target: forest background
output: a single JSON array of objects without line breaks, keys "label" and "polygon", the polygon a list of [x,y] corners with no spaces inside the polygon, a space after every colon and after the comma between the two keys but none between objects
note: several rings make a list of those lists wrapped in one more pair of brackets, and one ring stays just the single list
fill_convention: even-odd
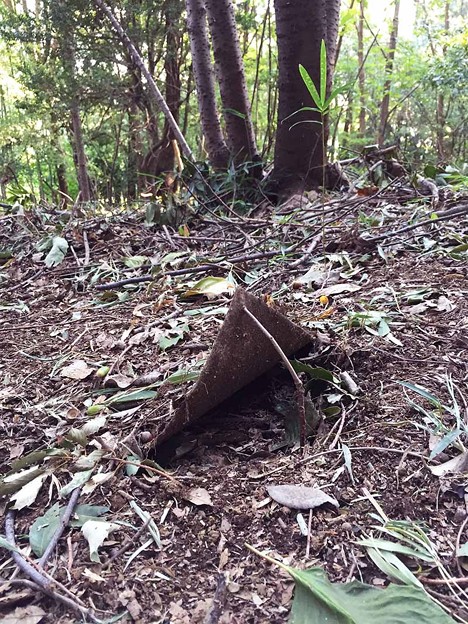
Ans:
[{"label": "forest background", "polygon": [[[117,205],[142,200],[166,183],[163,164],[156,162],[155,154],[165,143],[167,132],[164,117],[148,94],[140,75],[129,62],[128,54],[104,16],[92,4],[81,0],[41,2],[3,0],[0,10],[0,199],[6,203],[47,201],[63,205],[78,198],[79,165],[76,153],[76,116],[81,129],[93,199]],[[466,116],[468,100],[468,39],[464,0],[420,0],[400,3],[373,2],[351,0],[342,3],[334,84],[346,87],[333,104],[330,115],[329,159],[344,160],[359,154],[364,146],[377,143],[398,144],[409,169],[433,178],[444,173],[454,178],[466,176]],[[172,106],[184,136],[199,161],[207,160],[202,139],[188,35],[184,0],[141,2],[114,2],[113,11],[140,52],[162,93]],[[239,0],[235,2],[236,19],[258,149],[265,164],[272,160],[275,139],[277,100],[277,54],[273,1]],[[389,73],[388,61],[392,27],[398,8],[400,21],[393,65]],[[379,137],[379,124],[385,91],[390,85],[390,101],[384,137]],[[63,42],[73,42],[73,59],[64,54]]]}]

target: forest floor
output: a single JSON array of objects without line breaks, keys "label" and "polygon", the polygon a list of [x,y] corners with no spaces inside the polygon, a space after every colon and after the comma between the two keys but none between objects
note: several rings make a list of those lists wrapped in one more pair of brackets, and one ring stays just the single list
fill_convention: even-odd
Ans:
[{"label": "forest floor", "polygon": [[[148,225],[142,212],[74,217],[60,234],[70,245],[61,264],[47,268],[37,242],[56,233],[58,216],[40,209],[1,216],[0,251],[5,252],[0,269],[0,472],[10,476],[0,482],[7,540],[14,534],[23,554],[35,561],[59,523],[56,502],[66,508],[71,491],[78,495],[78,506],[44,567],[53,578],[43,594],[24,578],[36,581],[40,571],[20,572],[8,549],[1,550],[0,622],[74,622],[81,618],[107,620],[122,613],[121,622],[200,623],[287,623],[295,584],[285,571],[248,549],[247,544],[286,565],[302,569],[320,565],[332,582],[362,581],[380,589],[391,581],[359,539],[380,536],[378,516],[424,529],[434,560],[405,557],[405,565],[458,621],[468,621],[468,596],[441,579],[441,567],[464,588],[468,583],[462,548],[468,542],[465,455],[468,407],[467,197],[451,194],[440,207],[415,192],[401,193],[393,188],[368,197],[296,198],[278,210],[265,205],[249,216],[199,217],[179,227]],[[302,449],[290,423],[297,413],[292,377],[280,364],[155,449],[156,436],[194,384],[222,326],[236,284],[312,333],[312,344],[296,355],[322,378],[311,398],[320,421]],[[286,484],[318,488],[330,496],[330,503],[299,511],[274,501],[266,488]],[[99,284],[144,276],[146,280],[98,290]],[[232,337],[248,351],[255,334]],[[88,539],[80,527],[88,519]],[[228,387],[229,374],[221,382]]]}]

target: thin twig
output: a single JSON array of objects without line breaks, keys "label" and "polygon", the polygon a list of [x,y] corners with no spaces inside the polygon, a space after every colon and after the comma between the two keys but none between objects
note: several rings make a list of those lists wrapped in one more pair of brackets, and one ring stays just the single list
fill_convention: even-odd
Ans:
[{"label": "thin twig", "polygon": [[296,392],[296,398],[298,409],[299,420],[301,428],[300,439],[300,443],[303,448],[305,446],[306,434],[305,405],[305,397],[303,384],[284,352],[278,343],[268,330],[263,325],[244,305],[243,307],[244,311],[253,321],[260,330],[268,339],[281,358],[288,371],[292,377]]},{"label": "thin twig", "polygon": [[90,250],[88,237],[87,232],[84,228],[82,234],[83,238],[83,242],[85,250],[85,254],[83,262],[83,266],[88,266],[90,262]]},{"label": "thin twig", "polygon": [[431,218],[412,224],[403,227],[397,230],[380,235],[376,237],[368,238],[364,239],[366,243],[377,243],[386,239],[417,228],[422,226],[436,223],[442,221],[448,220],[455,217],[468,214],[468,204],[460,208],[453,208],[444,212],[440,212],[436,218]]},{"label": "thin twig", "polygon": [[47,562],[57,545],[59,540],[68,524],[78,501],[81,491],[81,486],[72,491],[71,495],[66,508],[54,533],[42,556],[41,557],[38,562],[39,567],[44,568]]},{"label": "thin twig", "polygon": [[147,528],[152,519],[150,515],[142,526],[131,536],[125,540],[120,549],[107,559],[104,563],[102,567],[104,569],[108,568],[111,563],[122,556],[126,551],[134,545],[136,541],[143,533]]},{"label": "thin twig", "polygon": [[204,619],[204,624],[217,624],[222,614],[226,596],[226,579],[223,573],[220,573],[218,576],[216,588],[212,603]]}]

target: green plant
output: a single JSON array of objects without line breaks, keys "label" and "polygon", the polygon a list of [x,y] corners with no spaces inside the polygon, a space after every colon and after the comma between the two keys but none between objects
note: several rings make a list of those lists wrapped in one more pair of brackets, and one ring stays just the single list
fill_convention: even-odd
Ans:
[{"label": "green plant", "polygon": [[[452,405],[446,405],[426,389],[422,387],[403,381],[397,382],[402,386],[411,390],[430,403],[432,410],[428,410],[408,397],[405,389],[405,395],[407,402],[416,410],[424,416],[424,425],[416,424],[417,428],[422,428],[432,434],[440,438],[430,455],[429,460],[433,459],[451,445],[456,445],[461,451],[465,451],[465,447],[461,439],[468,434],[468,426],[466,425],[462,416],[460,407],[455,396],[456,389],[464,401],[464,399],[459,389],[455,385],[451,377],[447,373],[446,378],[446,384],[448,393],[451,399]],[[453,420],[451,424],[447,424],[443,421],[444,417],[448,417]]]},{"label": "green plant", "polygon": [[[320,77],[318,86],[315,84],[305,67],[301,63],[299,66],[299,72],[304,83],[315,105],[315,107],[305,106],[294,112],[291,116],[304,111],[316,112],[320,114],[320,121],[310,120],[296,123],[319,123],[321,126],[322,156],[322,186],[323,192],[322,197],[324,198],[326,178],[326,165],[327,161],[326,152],[326,144],[325,119],[330,111],[331,104],[336,100],[339,95],[349,89],[349,85],[342,85],[334,88],[327,98],[328,71],[327,64],[327,53],[325,41],[322,39],[320,50]],[[322,213],[322,225],[323,235],[325,239],[324,225],[324,216]]]}]

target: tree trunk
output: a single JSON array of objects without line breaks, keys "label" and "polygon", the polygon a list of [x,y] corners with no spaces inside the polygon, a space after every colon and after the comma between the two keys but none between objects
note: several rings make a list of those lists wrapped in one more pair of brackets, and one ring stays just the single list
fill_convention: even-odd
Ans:
[{"label": "tree trunk", "polygon": [[80,192],[80,200],[83,202],[90,202],[92,197],[89,180],[82,129],[79,106],[78,100],[75,96],[72,100],[70,108],[71,128],[72,128],[75,163],[77,174],[78,187]]},{"label": "tree trunk", "polygon": [[66,207],[69,201],[69,192],[67,180],[66,175],[66,167],[64,163],[59,163],[56,168],[56,174],[58,186],[59,204],[61,208]]},{"label": "tree trunk", "polygon": [[224,111],[224,115],[229,149],[235,162],[242,162],[255,160],[258,156],[251,117],[243,65],[239,44],[235,20],[234,8],[231,0],[205,0],[213,46],[216,69]]},{"label": "tree trunk", "polygon": [[[445,163],[449,155],[447,152],[447,148],[445,140],[445,125],[446,121],[445,106],[445,99],[443,93],[439,92],[437,97],[436,120],[436,127],[437,145],[438,159],[440,163]],[[450,22],[450,0],[446,0],[444,10],[444,35],[449,34]],[[447,45],[443,45],[443,52],[445,56]]]},{"label": "tree trunk", "polygon": [[328,68],[328,91],[331,84],[337,40],[340,0],[298,0],[294,3],[289,0],[275,0],[279,79],[279,95],[273,177],[281,196],[312,188],[323,182],[323,168],[326,163],[326,148],[328,136],[327,119],[322,126],[322,119],[319,113],[312,111],[296,112],[305,106],[315,106],[298,70],[299,63],[304,65],[318,89],[320,82],[320,49],[322,40],[326,41]]},{"label": "tree trunk", "polygon": [[379,147],[383,147],[384,143],[389,111],[390,97],[390,91],[392,83],[392,77],[394,65],[394,60],[397,43],[398,33],[399,18],[400,0],[395,0],[393,21],[391,29],[388,49],[388,53],[385,68],[386,79],[384,84],[383,93],[383,97],[380,108],[380,120],[377,140]]},{"label": "tree trunk", "polygon": [[94,2],[105,14],[111,23],[113,28],[126,48],[132,60],[139,69],[145,78],[150,92],[165,116],[173,132],[181,147],[182,152],[188,159],[193,160],[193,155],[191,150],[180,130],[165,100],[157,86],[151,74],[146,67],[140,54],[117,19],[115,17],[108,5],[102,0],[94,0]]},{"label": "tree trunk", "polygon": [[365,20],[364,9],[364,0],[360,0],[360,11],[358,21],[357,33],[358,37],[358,48],[357,52],[359,72],[358,78],[359,90],[359,100],[360,104],[359,113],[359,136],[364,138],[366,131],[366,103],[365,80],[364,55],[364,24]]},{"label": "tree trunk", "polygon": [[205,140],[205,145],[211,165],[218,170],[227,168],[229,160],[229,152],[222,133],[216,102],[215,84],[213,74],[206,22],[206,12],[204,0],[186,0],[187,14],[187,22],[190,40],[194,76],[202,130]]}]

